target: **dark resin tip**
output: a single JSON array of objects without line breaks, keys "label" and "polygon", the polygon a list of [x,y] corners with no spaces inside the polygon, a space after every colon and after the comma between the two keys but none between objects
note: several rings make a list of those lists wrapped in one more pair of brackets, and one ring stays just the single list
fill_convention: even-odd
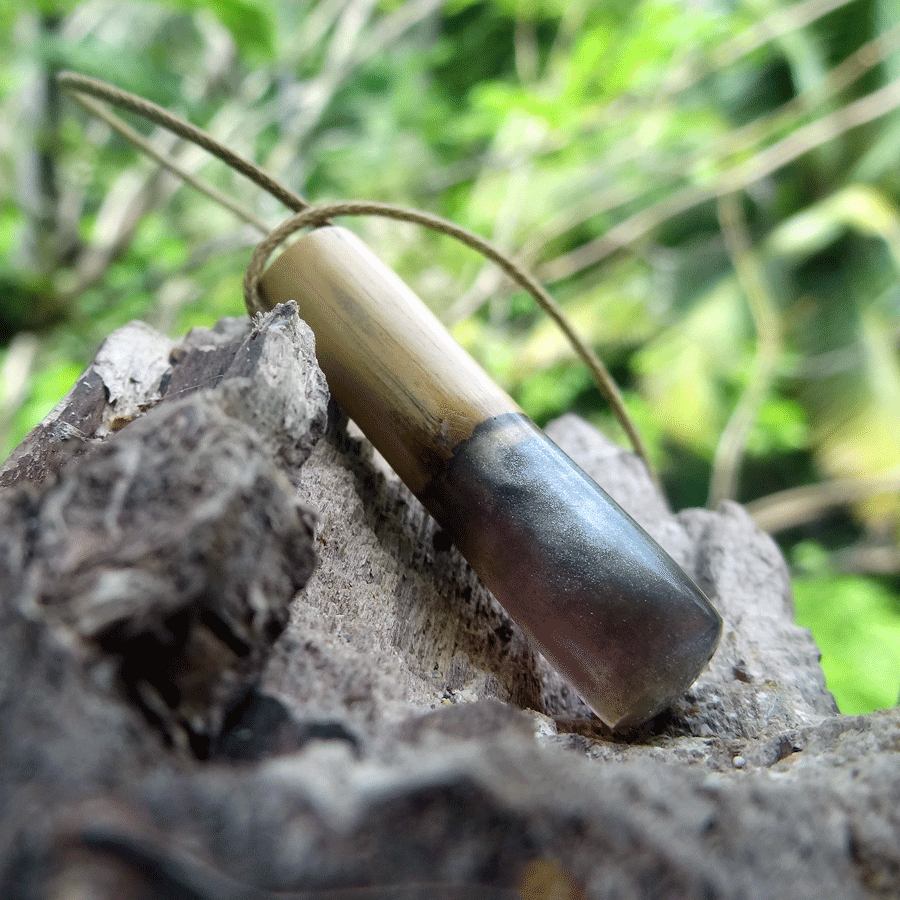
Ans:
[{"label": "dark resin tip", "polygon": [[711,658],[720,637],[722,620],[707,598],[670,556],[605,492],[521,414],[510,414],[483,422],[457,449],[442,475],[431,484],[422,499],[488,587],[548,659],[568,679],[598,716],[611,728],[628,729],[654,716],[688,688]]}]

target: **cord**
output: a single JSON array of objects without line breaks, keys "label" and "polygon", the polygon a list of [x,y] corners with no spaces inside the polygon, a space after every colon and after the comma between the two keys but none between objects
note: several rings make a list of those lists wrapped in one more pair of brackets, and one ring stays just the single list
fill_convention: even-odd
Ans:
[{"label": "cord", "polygon": [[529,293],[562,331],[583,363],[587,366],[638,456],[642,459],[655,481],[656,476],[643,440],[627,411],[619,389],[606,367],[593,350],[575,331],[558,304],[534,276],[509,256],[475,233],[439,216],[411,208],[370,201],[343,201],[314,207],[304,198],[288,188],[263,169],[230,149],[199,128],[151,101],[94,78],[64,70],[58,76],[60,85],[93,114],[99,115],[121,134],[162,165],[208,196],[265,231],[265,225],[201,179],[186,172],[176,163],[157,151],[124,122],[79,95],[87,94],[134,113],[203,148],[279,200],[296,214],[271,231],[255,249],[244,277],[245,302],[251,315],[264,309],[258,290],[258,281],[272,252],[288,237],[301,228],[326,224],[331,217],[372,215],[411,222],[453,238],[493,261],[517,284]]}]

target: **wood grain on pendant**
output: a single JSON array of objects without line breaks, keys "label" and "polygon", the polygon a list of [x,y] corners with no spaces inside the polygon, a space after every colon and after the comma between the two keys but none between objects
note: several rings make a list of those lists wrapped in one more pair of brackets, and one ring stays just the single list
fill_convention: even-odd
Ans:
[{"label": "wood grain on pendant", "polygon": [[721,618],[700,590],[660,546],[591,479],[554,445],[449,335],[420,299],[351,232],[330,225],[306,234],[282,253],[260,280],[267,305],[293,300],[315,334],[317,356],[333,395],[450,536],[484,582],[552,664],[570,681],[597,715],[612,728],[627,729],[649,719],[686,690],[711,658],[721,634]]},{"label": "wood grain on pendant", "polygon": [[410,489],[418,496],[442,470],[456,445],[470,436],[476,425],[489,418],[520,409],[512,399],[493,382],[481,367],[460,347],[417,295],[349,230],[328,225],[307,234],[286,249],[261,278],[261,292],[271,306],[289,299],[297,300],[301,316],[315,332],[317,356],[334,398],[369,438]]}]

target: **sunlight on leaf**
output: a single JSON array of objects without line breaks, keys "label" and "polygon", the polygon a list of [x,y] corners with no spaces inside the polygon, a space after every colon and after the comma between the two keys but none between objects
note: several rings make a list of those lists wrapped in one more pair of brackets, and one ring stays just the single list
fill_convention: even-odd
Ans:
[{"label": "sunlight on leaf", "polygon": [[774,453],[800,450],[806,447],[809,441],[809,432],[805,410],[801,404],[792,399],[773,396],[765,400],[759,408],[753,427],[748,437],[747,449],[750,454],[761,456]]},{"label": "sunlight on leaf", "polygon": [[[642,343],[658,330],[654,317],[648,308],[649,281],[639,274],[625,280],[601,284],[592,291],[572,302],[564,304],[566,315],[580,335],[596,347],[615,345],[637,345]],[[543,316],[540,321],[516,349],[513,376],[517,381],[561,362],[575,360],[574,350],[557,326]]]},{"label": "sunlight on leaf", "polygon": [[767,252],[786,256],[802,258],[810,256],[831,244],[845,228],[852,228],[861,233],[881,238],[890,248],[896,265],[900,268],[900,217],[895,207],[882,192],[869,185],[852,184],[786,220],[771,233],[766,245]]},{"label": "sunlight on leaf", "polygon": [[722,374],[735,374],[737,365],[747,356],[744,346],[746,331],[740,296],[732,278],[721,282],[696,303],[686,316],[649,341],[636,355],[636,369],[640,373],[642,393],[655,409],[668,434],[688,447],[707,451],[714,447],[727,414],[727,409],[722,392]]},{"label": "sunlight on leaf", "polygon": [[793,584],[799,624],[810,628],[822,652],[822,665],[828,685],[844,714],[864,713],[897,705],[900,692],[900,605],[895,595],[881,582],[873,578],[828,574],[796,577]]},{"label": "sunlight on leaf", "polygon": [[[855,406],[851,405],[848,394],[844,396],[840,404],[843,415],[834,410],[818,430],[818,459],[824,471],[834,478],[859,477],[890,471],[900,465],[900,442],[897,437],[900,426],[900,362],[887,324],[877,310],[870,310],[862,317],[860,331],[863,380],[855,396]],[[900,522],[900,497],[892,494],[883,494],[858,502],[854,508],[863,521],[873,523]]]}]

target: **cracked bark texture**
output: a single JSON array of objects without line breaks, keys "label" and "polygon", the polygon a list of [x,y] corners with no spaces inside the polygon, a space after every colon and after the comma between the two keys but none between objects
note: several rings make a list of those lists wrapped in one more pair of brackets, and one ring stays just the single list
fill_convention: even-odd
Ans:
[{"label": "cracked bark texture", "polygon": [[671,514],[638,461],[572,415],[550,424],[548,434],[646,528],[699,583],[725,618],[724,639],[709,668],[673,708],[628,737],[611,736],[537,654],[412,496],[328,399],[309,332],[290,303],[255,321],[233,319],[173,342],[136,323],[111,335],[77,385],[0,470],[0,756],[0,895],[6,897],[397,898],[865,898],[900,896],[900,718],[896,710],[855,717],[838,715],[818,664],[818,650],[793,620],[787,569],[776,547],[736,504]]}]

